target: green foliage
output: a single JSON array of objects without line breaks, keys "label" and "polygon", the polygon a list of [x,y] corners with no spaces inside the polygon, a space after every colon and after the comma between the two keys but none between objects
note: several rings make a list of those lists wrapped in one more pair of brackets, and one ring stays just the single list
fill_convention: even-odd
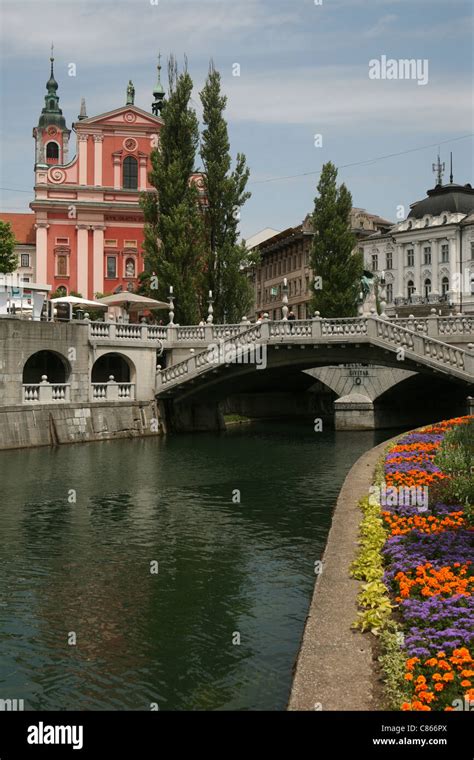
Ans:
[{"label": "green foliage", "polygon": [[364,515],[360,528],[359,552],[351,567],[351,574],[354,578],[365,581],[358,595],[358,602],[362,610],[353,626],[363,631],[369,630],[377,636],[389,620],[393,606],[388,595],[387,588],[383,581],[384,568],[381,550],[385,543],[387,536],[387,532],[383,524],[379,505],[372,499],[366,497],[359,502]]},{"label": "green foliage", "polygon": [[204,230],[198,192],[190,179],[195,170],[195,156],[199,138],[198,121],[194,110],[190,105],[193,84],[187,69],[178,75],[176,63],[172,56],[169,63],[169,96],[165,103],[162,114],[164,121],[160,134],[160,149],[153,150],[151,154],[152,169],[148,179],[158,192],[144,193],[141,199],[145,220],[145,238],[144,245],[147,271],[158,274],[158,287],[148,294],[164,301],[172,284],[176,296],[175,311],[175,322],[183,324],[196,323],[205,311],[201,296],[203,288],[203,274],[205,259],[203,243]]},{"label": "green foliage", "polygon": [[472,419],[465,423],[457,426],[447,432],[435,457],[435,464],[446,473],[451,477],[436,484],[430,499],[442,501],[448,504],[463,505],[466,518],[469,524],[474,525],[474,420]]},{"label": "green foliage", "polygon": [[18,257],[15,252],[16,240],[10,222],[5,222],[0,220],[0,273],[6,274],[14,272],[18,265]]},{"label": "green foliage", "polygon": [[387,708],[398,712],[403,702],[411,700],[410,687],[404,677],[406,670],[406,653],[401,644],[403,634],[394,621],[390,621],[380,634],[380,643],[381,653],[378,659],[382,669],[383,674],[385,698]]},{"label": "green foliage", "polygon": [[311,263],[315,277],[322,277],[322,288],[315,291],[311,308],[321,312],[321,316],[326,318],[355,316],[357,312],[357,304],[363,267],[362,254],[352,253],[356,240],[349,227],[352,199],[351,194],[343,183],[338,189],[336,182],[338,169],[329,161],[323,167],[317,189],[319,194],[315,199],[312,221],[315,232],[311,257]]},{"label": "green foliage", "polygon": [[214,300],[214,316],[217,322],[238,322],[248,310],[252,301],[252,292],[249,281],[242,268],[248,255],[244,244],[238,244],[238,226],[240,209],[251,194],[245,190],[249,175],[244,154],[237,154],[235,169],[231,171],[230,146],[227,125],[224,115],[227,99],[221,92],[221,78],[211,62],[207,79],[200,96],[203,107],[203,129],[200,153],[203,163],[206,195],[205,218],[206,253],[206,292],[212,289]]}]

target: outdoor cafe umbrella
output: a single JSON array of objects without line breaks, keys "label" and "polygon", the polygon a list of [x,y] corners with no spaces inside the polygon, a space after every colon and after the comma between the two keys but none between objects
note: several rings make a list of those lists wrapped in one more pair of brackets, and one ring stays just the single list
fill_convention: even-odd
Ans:
[{"label": "outdoor cafe umbrella", "polygon": [[122,307],[128,311],[139,311],[147,309],[151,310],[158,309],[169,309],[169,304],[165,302],[153,299],[140,295],[125,291],[119,293],[104,297],[99,300],[102,305],[113,306],[118,306]]},{"label": "outdoor cafe umbrella", "polygon": [[69,305],[69,312],[70,320],[72,317],[72,310],[73,306],[82,306],[88,308],[107,308],[105,304],[95,300],[90,300],[75,296],[64,296],[50,299],[50,303],[57,304],[64,304]]}]

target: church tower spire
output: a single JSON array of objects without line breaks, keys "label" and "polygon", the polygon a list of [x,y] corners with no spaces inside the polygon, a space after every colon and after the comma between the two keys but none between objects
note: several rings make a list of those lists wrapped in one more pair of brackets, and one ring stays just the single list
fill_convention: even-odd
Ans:
[{"label": "church tower spire", "polygon": [[152,105],[152,113],[156,116],[160,116],[163,105],[163,101],[165,96],[165,92],[163,86],[161,82],[161,53],[158,54],[157,77],[157,82],[153,91],[153,95],[154,99]]},{"label": "church tower spire", "polygon": [[63,164],[67,162],[68,143],[70,132],[67,128],[65,119],[59,106],[58,85],[54,73],[54,45],[51,43],[50,68],[50,76],[46,84],[46,94],[43,99],[45,103],[40,115],[37,127],[33,131],[33,136],[36,141],[36,164],[44,165],[57,164]]}]

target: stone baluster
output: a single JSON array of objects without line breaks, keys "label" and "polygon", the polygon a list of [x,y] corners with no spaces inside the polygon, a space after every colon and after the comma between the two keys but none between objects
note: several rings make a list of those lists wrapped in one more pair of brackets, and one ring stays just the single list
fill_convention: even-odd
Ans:
[{"label": "stone baluster", "polygon": [[39,401],[44,404],[51,403],[53,399],[53,390],[50,384],[46,375],[42,375],[41,379],[41,383],[39,389]]}]

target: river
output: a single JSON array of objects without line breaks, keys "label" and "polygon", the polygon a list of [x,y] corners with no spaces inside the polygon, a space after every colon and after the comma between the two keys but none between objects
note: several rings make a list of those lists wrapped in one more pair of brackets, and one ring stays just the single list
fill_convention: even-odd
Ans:
[{"label": "river", "polygon": [[311,424],[269,422],[235,427],[223,434],[190,434],[157,439],[139,439],[4,452],[0,454],[1,489],[0,548],[0,699],[22,699],[29,710],[151,710],[284,709],[315,578],[313,565],[323,553],[335,500],[348,469],[362,453],[394,432],[314,432]]}]

